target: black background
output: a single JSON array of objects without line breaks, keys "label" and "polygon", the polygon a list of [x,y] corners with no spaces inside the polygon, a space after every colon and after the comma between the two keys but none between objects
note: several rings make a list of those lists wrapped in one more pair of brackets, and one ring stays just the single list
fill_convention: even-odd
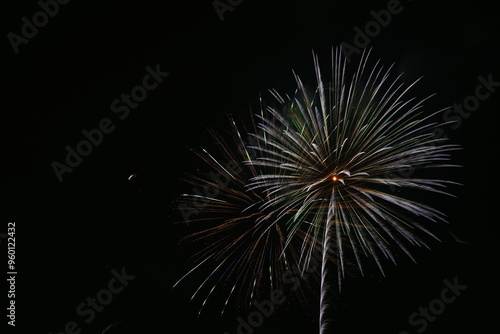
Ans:
[{"label": "black background", "polygon": [[[36,330],[40,333],[60,333],[68,321],[76,320],[83,333],[99,333],[116,321],[113,333],[179,332],[236,333],[236,316],[249,314],[247,309],[235,309],[219,318],[220,300],[206,306],[207,312],[197,317],[198,304],[188,302],[196,287],[185,284],[172,291],[171,286],[187,269],[188,251],[177,244],[178,238],[190,232],[190,226],[173,223],[181,219],[172,200],[185,189],[178,178],[203,166],[190,154],[189,147],[210,146],[207,126],[225,132],[227,113],[242,115],[270,88],[293,94],[292,68],[307,80],[312,67],[311,49],[316,51],[327,66],[331,47],[346,42],[353,45],[354,27],[363,28],[372,18],[369,11],[385,9],[388,1],[336,1],[332,0],[244,1],[220,21],[211,1],[133,2],[116,1],[92,2],[75,0],[60,7],[58,14],[15,54],[8,40],[4,38],[5,94],[0,125],[2,210],[3,233],[9,221],[16,221],[17,271],[17,331]],[[445,280],[455,278],[469,288],[427,328],[426,333],[467,331],[486,332],[497,328],[497,284],[498,192],[497,160],[499,92],[497,91],[455,129],[446,127],[446,134],[465,149],[454,157],[464,168],[450,173],[450,178],[465,185],[454,189],[457,199],[444,199],[432,204],[449,215],[450,228],[462,243],[446,236],[430,250],[415,250],[417,265],[402,256],[397,267],[387,262],[386,278],[377,272],[347,281],[333,316],[335,333],[396,332],[409,329],[408,316],[440,295]],[[475,91],[479,75],[500,81],[498,12],[490,2],[470,1],[437,2],[425,1],[401,1],[404,8],[371,42],[373,58],[381,58],[384,65],[395,63],[395,70],[408,82],[424,76],[413,92],[419,97],[437,93],[425,106],[432,111],[461,102]],[[317,333],[317,310],[304,307],[292,295],[255,333]],[[65,145],[75,146],[83,138],[81,130],[96,128],[102,118],[111,118],[116,127],[60,184],[50,163],[65,160]],[[112,270],[124,268],[137,278],[87,325],[75,312],[76,306],[108,285]],[[111,102],[141,83],[147,66],[157,66],[171,75],[122,121],[110,109]],[[9,32],[20,34],[23,16],[30,18],[41,7],[34,1],[4,4],[4,36]],[[318,296],[310,294],[313,305]]]}]

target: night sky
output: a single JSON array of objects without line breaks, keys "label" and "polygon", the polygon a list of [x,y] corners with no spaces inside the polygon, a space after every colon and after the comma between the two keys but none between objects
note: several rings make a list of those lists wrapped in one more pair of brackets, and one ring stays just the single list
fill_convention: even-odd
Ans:
[{"label": "night sky", "polygon": [[[104,2],[73,1],[48,8],[52,16],[36,15],[43,7],[35,0],[4,4],[4,84],[3,116],[0,125],[0,188],[3,193],[0,233],[7,233],[7,223],[16,221],[16,332],[59,333],[237,333],[238,317],[245,317],[256,308],[232,307],[224,317],[219,316],[223,297],[217,295],[198,318],[199,301],[188,301],[205,274],[172,290],[172,286],[188,269],[193,245],[179,244],[179,239],[193,231],[193,226],[184,224],[175,203],[176,195],[191,190],[180,179],[206,167],[192,155],[191,148],[214,148],[208,128],[228,135],[227,114],[244,117],[258,102],[260,96],[271,101],[270,88],[292,95],[295,87],[292,70],[312,83],[312,49],[328,66],[332,47],[344,43],[355,46],[358,32],[375,20],[373,14],[390,8],[396,13],[368,39],[373,58],[393,67],[409,83],[423,76],[413,92],[418,99],[436,93],[424,106],[430,112],[474,100],[478,90],[490,93],[468,112],[448,114],[457,122],[444,127],[444,135],[464,148],[452,160],[464,167],[446,172],[445,177],[464,185],[452,188],[457,198],[438,198],[431,204],[448,215],[450,233],[440,232],[442,242],[431,242],[432,250],[414,249],[417,265],[400,253],[397,266],[387,262],[385,279],[375,268],[364,277],[354,272],[335,303],[333,333],[410,333],[487,332],[498,327],[498,215],[497,170],[500,98],[499,13],[491,2],[481,1],[391,1],[280,0],[276,1],[222,0],[219,14],[211,1]],[[253,333],[317,333],[317,290],[306,292],[305,300],[285,288],[285,300]],[[446,281],[468,287],[426,326],[409,324],[409,316],[441,297]],[[88,155],[71,161],[74,166],[57,176],[54,161],[64,165],[68,148],[77,149],[78,143],[92,135],[96,144]],[[104,289],[110,290],[113,281],[110,302],[94,311],[85,303]],[[32,24],[34,14],[40,25],[36,32],[23,25]],[[2,253],[7,254],[7,239],[1,238]],[[140,101],[125,100],[134,92]],[[357,53],[351,54],[353,62],[361,57]],[[2,285],[2,294],[7,294],[8,285]],[[3,325],[12,331],[3,314]]]}]

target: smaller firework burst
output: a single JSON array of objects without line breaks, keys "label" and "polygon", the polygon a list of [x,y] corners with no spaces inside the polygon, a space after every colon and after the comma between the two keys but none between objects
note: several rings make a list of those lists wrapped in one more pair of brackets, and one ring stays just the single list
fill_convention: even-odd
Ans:
[{"label": "smaller firework burst", "polygon": [[232,138],[230,143],[212,131],[212,136],[217,144],[219,159],[204,149],[194,151],[207,167],[207,172],[197,176],[191,175],[186,181],[197,189],[206,190],[183,194],[179,199],[184,208],[194,211],[196,219],[190,219],[190,226],[197,231],[184,239],[199,250],[193,256],[194,267],[174,285],[176,286],[191,273],[209,271],[207,275],[195,291],[191,299],[201,295],[200,314],[210,298],[216,291],[227,295],[222,309],[222,314],[233,298],[235,303],[253,303],[256,293],[281,288],[283,274],[293,266],[301,271],[307,269],[302,251],[297,247],[303,247],[303,243],[316,242],[305,231],[298,231],[294,237],[301,242],[288,239],[285,218],[278,218],[273,210],[266,210],[265,205],[273,195],[265,194],[259,189],[253,190],[247,187],[249,180],[263,173],[268,167],[244,163],[259,156],[263,150],[259,145],[250,147],[246,141],[251,141],[253,137],[243,137],[235,122],[231,118]]}]

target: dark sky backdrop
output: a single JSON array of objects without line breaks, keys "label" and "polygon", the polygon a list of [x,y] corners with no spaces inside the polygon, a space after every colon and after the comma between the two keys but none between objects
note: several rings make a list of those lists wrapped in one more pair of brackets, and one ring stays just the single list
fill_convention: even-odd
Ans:
[{"label": "dark sky backdrop", "polygon": [[[191,157],[188,147],[210,146],[207,126],[224,131],[226,114],[243,115],[270,88],[293,94],[292,68],[306,77],[312,67],[311,50],[316,50],[327,67],[331,47],[343,42],[353,44],[355,26],[362,29],[372,18],[369,11],[385,9],[388,1],[291,0],[293,1],[244,1],[220,21],[210,1],[92,2],[75,0],[60,7],[58,13],[15,55],[8,39],[4,38],[5,94],[0,132],[1,164],[0,187],[4,195],[0,233],[6,231],[7,221],[17,221],[17,332],[36,329],[38,333],[61,332],[68,321],[75,320],[84,333],[100,333],[114,321],[121,321],[111,333],[236,333],[236,316],[248,314],[248,310],[235,310],[221,318],[216,307],[207,304],[208,314],[196,318],[197,305],[188,301],[196,286],[184,285],[172,292],[171,286],[186,270],[188,250],[177,246],[177,239],[190,231],[190,226],[172,224],[181,218],[171,200],[183,189],[179,179],[183,174],[204,167]],[[433,244],[433,251],[416,250],[417,266],[402,256],[400,266],[387,265],[387,279],[376,273],[347,282],[336,311],[335,333],[398,332],[410,328],[408,316],[440,295],[444,280],[456,278],[469,288],[427,329],[425,333],[484,332],[497,328],[498,300],[497,254],[498,223],[497,162],[500,87],[457,129],[445,128],[447,135],[465,148],[454,159],[465,167],[448,175],[465,186],[456,188],[457,199],[438,199],[432,204],[449,215],[450,229],[468,244],[460,244],[445,236],[442,243]],[[387,65],[394,63],[396,72],[404,72],[406,82],[425,76],[413,92],[420,97],[437,93],[426,105],[431,111],[461,102],[475,91],[479,75],[499,81],[499,12],[487,1],[401,1],[404,8],[371,42],[373,55]],[[316,310],[304,310],[290,292],[286,302],[254,333],[316,333]],[[80,131],[97,127],[102,118],[110,118],[116,127],[60,184],[50,163],[65,160],[65,145],[75,146],[84,137]],[[109,284],[112,270],[124,268],[136,277],[89,325],[75,312],[77,305]],[[111,102],[141,83],[147,66],[156,67],[171,74],[123,121],[109,109]],[[9,32],[20,33],[23,15],[29,18],[40,9],[35,0],[4,4],[4,37]],[[133,172],[138,177],[126,180]]]}]

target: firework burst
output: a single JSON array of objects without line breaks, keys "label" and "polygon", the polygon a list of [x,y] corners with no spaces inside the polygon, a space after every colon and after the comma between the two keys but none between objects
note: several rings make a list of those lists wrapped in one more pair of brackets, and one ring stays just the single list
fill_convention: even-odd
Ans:
[{"label": "firework burst", "polygon": [[260,117],[260,134],[254,134],[263,153],[260,158],[247,161],[249,165],[265,167],[276,172],[258,175],[252,178],[249,186],[250,190],[262,189],[272,198],[262,206],[287,222],[287,240],[291,240],[306,225],[309,234],[322,244],[323,261],[321,275],[320,318],[320,332],[325,333],[328,326],[328,293],[331,280],[328,269],[328,254],[333,251],[338,259],[338,283],[345,274],[345,257],[353,256],[359,270],[363,272],[362,257],[373,258],[383,274],[382,257],[396,261],[390,247],[394,245],[413,259],[408,245],[426,246],[423,234],[436,238],[425,221],[445,221],[445,215],[432,207],[397,194],[394,189],[409,189],[450,195],[445,188],[455,182],[419,176],[417,172],[408,177],[401,176],[401,171],[455,166],[449,163],[450,152],[459,148],[434,136],[433,130],[444,125],[430,120],[441,111],[425,113],[422,101],[408,95],[415,82],[405,85],[400,76],[392,77],[391,68],[385,69],[377,62],[372,68],[368,64],[368,53],[364,53],[353,75],[348,75],[346,60],[338,49],[332,53],[331,79],[324,83],[317,56],[313,55],[317,87],[312,92],[308,91],[298,76],[294,74],[298,90],[292,98],[272,92],[283,108],[268,108],[266,117]]},{"label": "firework burst", "polygon": [[[386,69],[378,63],[369,66],[369,52],[364,53],[351,75],[341,49],[332,51],[332,66],[328,81],[323,81],[317,56],[313,55],[316,82],[314,89],[308,90],[298,76],[294,74],[297,90],[292,97],[271,91],[279,106],[262,109],[248,132],[253,144],[246,144],[242,134],[233,122],[233,138],[230,144],[215,134],[222,158],[216,158],[205,150],[197,153],[215,174],[227,181],[222,183],[207,175],[191,178],[189,182],[200,188],[208,186],[214,189],[213,196],[186,193],[181,198],[200,214],[195,221],[201,229],[188,239],[206,242],[207,246],[196,254],[194,267],[184,278],[201,267],[213,263],[210,273],[195,291],[193,298],[205,291],[201,308],[220,285],[226,286],[227,295],[222,313],[234,295],[243,296],[251,302],[255,292],[268,279],[272,288],[279,285],[282,273],[294,265],[304,272],[310,266],[316,250],[321,253],[320,294],[320,332],[325,334],[329,327],[332,283],[338,280],[338,287],[346,274],[346,267],[352,261],[362,274],[364,259],[372,259],[383,274],[384,258],[396,263],[395,250],[399,249],[413,259],[410,246],[427,246],[426,238],[436,238],[429,222],[447,222],[444,214],[430,206],[415,200],[415,192],[430,192],[448,195],[447,187],[455,182],[425,176],[425,170],[455,166],[449,162],[451,152],[460,148],[434,136],[433,130],[446,124],[432,121],[441,111],[426,113],[422,105],[427,99],[420,100],[410,95],[411,89],[416,83],[407,84],[392,74],[392,66]],[[411,170],[410,176],[401,174],[401,170]],[[337,267],[336,275],[332,275],[331,267]]]}]

